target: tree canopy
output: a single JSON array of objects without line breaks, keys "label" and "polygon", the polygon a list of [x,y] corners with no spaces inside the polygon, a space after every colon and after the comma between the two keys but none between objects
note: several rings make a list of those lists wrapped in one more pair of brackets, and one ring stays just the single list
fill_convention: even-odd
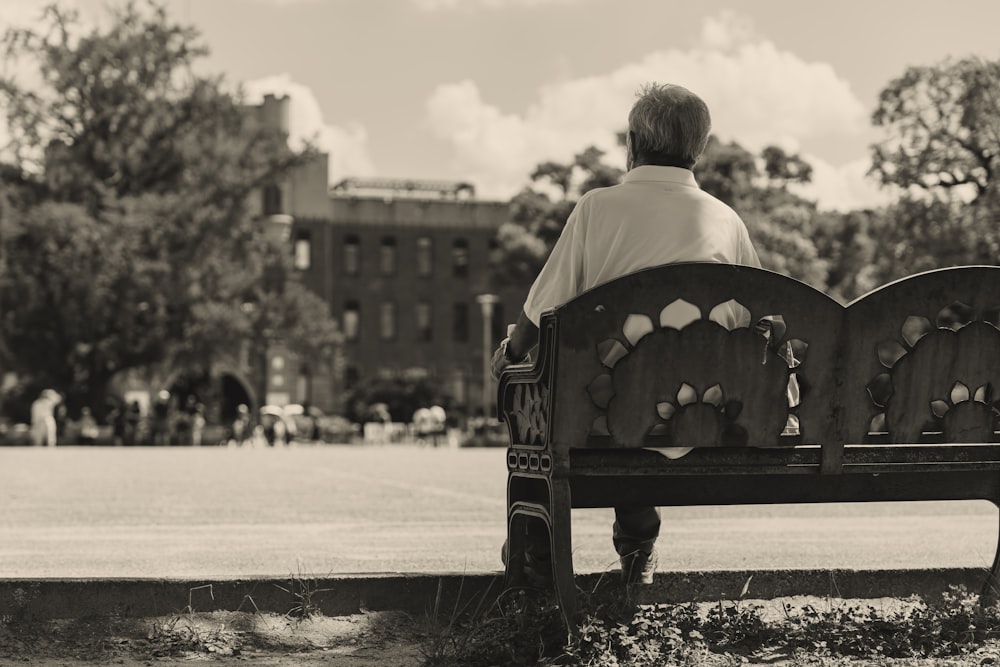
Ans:
[{"label": "tree canopy", "polygon": [[[35,68],[42,84],[28,87],[9,74],[0,80],[0,101],[6,109],[13,160],[0,166],[3,214],[3,253],[7,266],[0,279],[0,296],[6,308],[0,326],[5,366],[93,405],[105,391],[111,378],[121,370],[165,362],[204,371],[215,357],[233,352],[233,342],[266,330],[311,353],[336,340],[337,331],[326,304],[291,278],[289,248],[266,235],[250,204],[262,187],[279,181],[311,154],[291,151],[281,131],[265,125],[220,78],[196,74],[193,64],[208,52],[193,29],[174,23],[161,5],[129,3],[113,11],[109,26],[85,31],[74,14],[50,5],[39,28],[9,30],[1,40],[6,59]],[[279,281],[265,284],[265,273],[278,267]],[[247,311],[244,303],[275,304]]]},{"label": "tree canopy", "polygon": [[911,67],[884,88],[872,117],[874,124],[885,129],[886,138],[872,147],[873,173],[886,185],[901,188],[899,201],[885,210],[882,222],[873,231],[883,251],[878,258],[879,278],[884,282],[919,271],[959,264],[982,263],[993,264],[1000,260],[1000,193],[997,176],[1000,169],[1000,62],[968,57],[960,60],[949,59],[935,65]]},{"label": "tree canopy", "polygon": [[1000,157],[1000,61],[967,58],[956,61],[947,60],[937,65],[908,68],[903,75],[893,80],[882,90],[872,120],[875,125],[886,129],[886,138],[872,147],[873,171],[883,183],[907,189],[918,189],[933,196],[950,195],[957,191],[969,193],[974,201],[996,188]]}]

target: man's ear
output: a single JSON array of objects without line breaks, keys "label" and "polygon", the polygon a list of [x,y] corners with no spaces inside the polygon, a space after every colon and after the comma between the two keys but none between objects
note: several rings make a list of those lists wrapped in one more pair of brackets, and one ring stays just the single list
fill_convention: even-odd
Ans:
[{"label": "man's ear", "polygon": [[626,154],[626,172],[632,169],[634,162],[634,151],[635,137],[633,131],[629,130],[626,134],[625,142]]}]

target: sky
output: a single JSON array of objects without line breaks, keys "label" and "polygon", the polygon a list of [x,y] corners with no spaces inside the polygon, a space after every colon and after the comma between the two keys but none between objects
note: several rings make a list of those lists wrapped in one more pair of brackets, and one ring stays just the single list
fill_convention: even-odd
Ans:
[{"label": "sky", "polygon": [[[615,140],[641,83],[653,81],[681,84],[704,98],[712,113],[714,134],[756,152],[771,143],[799,153],[813,165],[814,183],[804,192],[825,208],[844,210],[882,203],[888,196],[866,177],[871,144],[886,135],[869,121],[880,91],[908,68],[972,55],[1000,59],[1000,2],[989,0],[845,0],[814,2],[799,0],[520,0],[165,0],[172,18],[196,27],[212,53],[198,65],[204,73],[221,74],[231,86],[241,85],[251,103],[268,93],[289,95],[292,141],[310,138],[329,154],[331,184],[351,176],[472,181],[482,199],[505,199],[526,185],[534,165],[545,160],[567,161],[591,144],[607,151],[610,162],[622,164],[625,156]],[[43,3],[39,0],[0,0],[0,26],[31,24]],[[105,17],[108,0],[64,0],[62,4],[77,6],[86,21]]]}]

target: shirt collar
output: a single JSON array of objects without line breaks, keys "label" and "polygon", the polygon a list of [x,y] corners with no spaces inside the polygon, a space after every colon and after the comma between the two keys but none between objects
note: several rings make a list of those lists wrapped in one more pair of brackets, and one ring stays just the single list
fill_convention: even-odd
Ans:
[{"label": "shirt collar", "polygon": [[695,187],[699,187],[691,170],[677,167],[646,165],[642,165],[633,168],[625,174],[623,182],[668,182]]}]

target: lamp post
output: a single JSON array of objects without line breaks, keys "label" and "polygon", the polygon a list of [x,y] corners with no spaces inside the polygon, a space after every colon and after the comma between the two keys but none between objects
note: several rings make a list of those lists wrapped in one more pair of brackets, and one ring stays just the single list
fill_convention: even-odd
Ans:
[{"label": "lamp post", "polygon": [[475,297],[481,308],[483,323],[483,331],[482,404],[484,419],[488,422],[491,415],[491,406],[494,401],[492,393],[491,360],[492,347],[491,334],[491,327],[494,307],[499,301],[499,297],[494,294],[482,294]]},{"label": "lamp post", "polygon": [[[258,409],[268,402],[268,391],[276,375],[280,375],[283,369],[272,369],[270,355],[274,334],[266,321],[260,319],[269,317],[265,307],[254,313],[256,304],[251,304],[248,313],[257,316],[254,334],[257,359],[253,362],[258,368]],[[288,245],[294,220],[290,214],[272,214],[261,219],[263,234],[269,241],[284,250]],[[263,291],[268,294],[281,293],[284,289],[285,273],[280,263],[265,265],[262,280]]]}]

